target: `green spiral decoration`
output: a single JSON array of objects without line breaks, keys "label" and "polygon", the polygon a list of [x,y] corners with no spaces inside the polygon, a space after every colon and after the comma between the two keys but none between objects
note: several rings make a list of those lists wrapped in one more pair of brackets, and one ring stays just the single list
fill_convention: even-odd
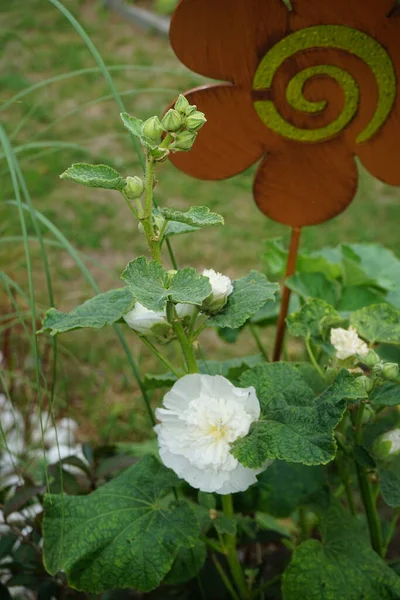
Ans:
[{"label": "green spiral decoration", "polygon": [[[279,42],[264,56],[256,72],[252,87],[256,90],[270,89],[276,72],[286,60],[295,54],[309,49],[322,48],[332,48],[345,51],[361,59],[370,68],[376,79],[378,90],[378,102],[373,118],[357,138],[358,144],[367,141],[377,133],[389,116],[396,99],[397,80],[392,60],[382,45],[368,35],[358,30],[340,25],[322,25],[303,29],[290,35]],[[343,69],[330,65],[321,65],[304,69],[295,75],[289,83],[286,92],[287,101],[294,109],[311,114],[322,111],[327,105],[328,101],[312,102],[303,97],[304,84],[311,78],[319,76],[327,76],[337,81],[343,89],[345,97],[345,105],[342,112],[335,121],[319,129],[300,129],[285,121],[271,100],[257,100],[254,104],[259,116],[269,128],[287,138],[304,142],[320,142],[333,137],[341,132],[356,116],[360,100],[360,89],[354,78]]]}]

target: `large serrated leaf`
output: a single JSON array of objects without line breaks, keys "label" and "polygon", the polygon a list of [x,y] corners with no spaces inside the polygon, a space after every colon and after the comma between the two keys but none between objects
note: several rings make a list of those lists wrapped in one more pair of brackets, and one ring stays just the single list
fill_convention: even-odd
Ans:
[{"label": "large serrated leaf", "polygon": [[341,505],[333,503],[329,508],[321,511],[322,542],[314,539],[306,541],[296,548],[292,560],[283,577],[283,600],[297,600],[301,599],[316,600],[393,600],[400,598],[400,578],[372,549],[360,522],[353,518]]},{"label": "large serrated leaf", "polygon": [[293,313],[288,316],[287,321],[289,331],[292,336],[320,338],[325,328],[328,328],[328,324],[332,325],[340,322],[340,317],[338,313],[333,307],[323,300],[315,298],[312,298],[305,303],[299,312]]},{"label": "large serrated leaf", "polygon": [[76,163],[66,170],[59,178],[71,180],[89,187],[106,189],[123,190],[126,185],[126,181],[116,170],[109,166],[100,164],[101,165],[94,165],[83,163]]},{"label": "large serrated leaf", "polygon": [[194,268],[185,268],[178,271],[170,278],[163,267],[155,261],[148,261],[143,257],[139,257],[128,264],[121,277],[126,282],[137,301],[150,310],[159,311],[163,310],[168,299],[176,303],[194,304],[200,306],[203,301],[211,292],[211,286],[208,278],[198,274]]},{"label": "large serrated leaf", "polygon": [[204,206],[191,207],[186,213],[178,210],[167,208],[160,209],[161,214],[165,219],[169,221],[165,235],[168,236],[194,231],[204,227],[222,225],[224,224],[224,220],[222,216],[216,213],[211,212],[209,208]]},{"label": "large serrated leaf", "polygon": [[190,548],[196,545],[199,533],[199,524],[190,504],[186,501],[165,503],[164,496],[178,481],[177,477],[152,457],[145,457],[138,463],[88,496],[47,495],[44,502],[45,514],[43,527],[44,533],[44,563],[49,573],[54,575],[61,570],[66,573],[70,587],[97,594],[105,590],[116,588],[132,588],[142,591],[149,591],[157,587],[170,569],[181,548]]},{"label": "large serrated leaf", "polygon": [[52,335],[80,328],[101,328],[107,325],[111,325],[116,322],[133,307],[135,301],[129,288],[126,287],[98,294],[97,296],[88,300],[68,313],[63,313],[53,308],[48,310],[43,321],[42,327],[38,333],[49,331]]},{"label": "large serrated leaf", "polygon": [[334,458],[336,451],[336,445],[334,437],[334,429],[342,418],[346,405],[346,400],[366,398],[367,394],[360,383],[345,370],[341,371],[333,383],[317,397],[294,366],[285,363],[264,364],[244,373],[240,379],[241,385],[245,387],[254,386],[261,406],[261,419],[253,424],[248,435],[233,444],[233,454],[245,467],[260,468],[267,460],[276,458],[290,462],[311,465],[326,464]]},{"label": "large serrated leaf", "polygon": [[386,382],[376,387],[371,394],[370,399],[371,404],[376,407],[380,408],[384,407],[400,405],[400,385],[395,382]]},{"label": "large serrated leaf", "polygon": [[278,284],[269,282],[266,276],[254,270],[252,270],[248,275],[233,282],[233,292],[228,298],[227,304],[220,313],[208,320],[207,325],[214,326],[225,328],[236,328],[241,326],[259,310],[268,301],[273,301],[279,289]]},{"label": "large serrated leaf", "polygon": [[350,320],[351,324],[357,331],[360,336],[372,343],[380,342],[390,344],[400,344],[400,311],[389,305],[383,303],[370,306],[362,309],[352,314]]}]

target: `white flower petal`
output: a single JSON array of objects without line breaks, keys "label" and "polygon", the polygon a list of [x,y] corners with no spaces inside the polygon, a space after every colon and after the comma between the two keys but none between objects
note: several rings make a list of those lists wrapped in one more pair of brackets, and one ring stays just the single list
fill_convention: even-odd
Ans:
[{"label": "white flower petal", "polygon": [[194,487],[206,492],[231,493],[225,490],[242,491],[256,481],[256,471],[242,467],[230,452],[231,444],[248,433],[251,424],[259,417],[260,407],[254,388],[237,388],[222,376],[216,376],[193,374],[184,377],[177,381],[164,398],[164,408],[157,409],[156,415],[160,423],[154,428],[157,433],[161,460],[169,467]]}]

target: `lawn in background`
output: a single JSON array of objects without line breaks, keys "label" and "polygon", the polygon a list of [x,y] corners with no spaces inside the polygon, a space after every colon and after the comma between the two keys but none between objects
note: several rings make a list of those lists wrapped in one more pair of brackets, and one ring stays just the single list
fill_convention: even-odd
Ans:
[{"label": "lawn in background", "polygon": [[[145,251],[143,240],[125,205],[116,193],[79,187],[58,177],[72,162],[108,163],[125,175],[140,174],[140,168],[130,140],[119,119],[119,110],[102,75],[93,70],[39,88],[18,98],[0,114],[0,119],[10,137],[28,185],[35,208],[53,222],[77,249],[102,290],[120,286],[119,275],[127,262]],[[137,388],[123,353],[112,331],[76,332],[60,337],[60,366],[56,394],[56,410],[79,419],[83,439],[95,437],[102,440],[128,439],[146,436],[146,418]],[[225,228],[204,231],[192,237],[175,239],[173,246],[179,265],[214,268],[233,277],[245,274],[251,268],[262,268],[263,240],[281,235],[288,239],[289,230],[262,217],[252,200],[251,191],[254,169],[227,181],[214,183],[191,180],[166,163],[159,170],[158,202],[174,208],[189,208],[192,204],[205,205],[225,216]],[[162,113],[165,107],[180,92],[203,83],[204,79],[186,70],[177,60],[165,39],[142,31],[106,9],[99,0],[66,0],[65,4],[86,30],[108,66],[128,112],[142,118]],[[59,75],[96,67],[96,63],[81,39],[64,16],[46,0],[30,0],[26,2],[3,2],[1,7],[0,109],[12,98],[32,86]],[[400,215],[400,194],[363,173],[357,198],[346,212],[329,223],[304,231],[303,246],[314,249],[343,242],[380,242],[400,254],[398,227]],[[55,244],[52,235],[45,232],[57,307],[66,311],[93,294],[69,255]],[[16,206],[2,204],[0,210],[0,268],[27,290],[27,275]],[[16,402],[22,406],[36,399],[31,382],[32,362],[19,317],[7,335],[12,357],[8,375]],[[48,306],[43,268],[36,242],[32,241],[35,289],[39,312]],[[221,342],[212,331],[205,334],[205,355],[214,358],[234,357],[235,348]],[[158,370],[152,359],[132,332],[126,331],[133,354],[145,372]],[[2,202],[14,198],[6,162],[1,154],[0,167],[0,195]],[[3,314],[14,311],[7,296],[0,291],[0,307]],[[19,309],[29,327],[29,317],[26,304],[18,297]],[[257,352],[252,339],[244,334],[243,341],[250,353]],[[270,332],[263,336],[266,345],[271,345]],[[28,223],[30,235],[34,235],[33,227]]]}]

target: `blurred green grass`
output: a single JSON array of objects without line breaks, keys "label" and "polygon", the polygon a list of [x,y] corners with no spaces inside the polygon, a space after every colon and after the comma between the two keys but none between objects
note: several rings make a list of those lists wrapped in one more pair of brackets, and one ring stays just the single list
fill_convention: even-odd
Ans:
[{"label": "blurred green grass", "polygon": [[[60,181],[59,176],[72,162],[84,161],[110,164],[126,175],[139,174],[140,168],[130,141],[119,119],[119,110],[100,72],[93,71],[49,84],[21,97],[1,113],[1,120],[13,144],[36,208],[52,221],[81,253],[102,291],[120,285],[119,274],[129,260],[145,251],[143,240],[117,193],[80,188],[70,182]],[[263,240],[280,235],[289,236],[288,229],[262,217],[252,200],[251,191],[254,168],[230,180],[215,183],[191,180],[166,163],[159,170],[158,203],[182,209],[193,204],[208,206],[225,217],[226,227],[174,240],[174,248],[179,264],[219,270],[233,276],[241,275],[251,268],[262,268]],[[73,332],[60,338],[62,364],[58,380],[56,398],[59,410],[78,416],[83,437],[99,437],[104,440],[125,439],[144,436],[147,428],[139,393],[120,347],[110,331]],[[164,39],[138,29],[105,9],[101,0],[67,0],[65,4],[83,26],[100,52],[130,113],[142,118],[161,113],[177,93],[198,85],[204,80],[181,66]],[[27,3],[11,2],[1,3],[0,107],[15,95],[29,87],[61,74],[96,67],[93,57],[65,17],[46,0],[31,0]],[[303,246],[309,250],[345,242],[380,242],[400,254],[398,227],[400,212],[400,193],[362,172],[357,197],[347,211],[331,222],[304,231]],[[57,307],[62,310],[68,310],[93,294],[71,258],[65,251],[54,246],[47,246]],[[22,243],[0,244],[1,269],[26,289],[26,272]],[[36,243],[32,242],[35,286],[39,310],[47,308],[43,269]],[[0,231],[3,236],[20,236],[16,207],[2,204],[0,210]],[[225,345],[211,332],[204,337],[205,354],[213,358],[235,356],[236,348]],[[147,372],[157,367],[132,333],[128,332],[128,341],[136,358]],[[6,163],[3,157],[0,161],[0,197],[2,201],[13,199],[13,191]],[[30,349],[16,329],[13,334],[16,367],[23,369]],[[240,351],[256,352],[253,341],[244,335]],[[0,304],[2,311],[9,312],[8,298],[4,295]],[[17,391],[19,403],[25,402],[24,395]],[[28,221],[28,234],[34,235],[32,224]],[[266,346],[272,343],[266,331]]]}]

